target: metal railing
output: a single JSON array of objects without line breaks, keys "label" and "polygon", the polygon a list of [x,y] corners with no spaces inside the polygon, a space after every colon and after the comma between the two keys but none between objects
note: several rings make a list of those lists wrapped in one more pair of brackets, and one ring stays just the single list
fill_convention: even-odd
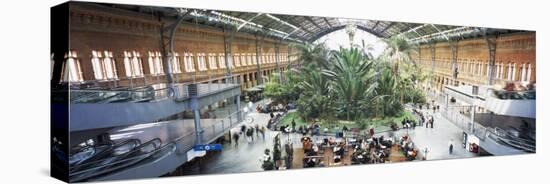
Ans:
[{"label": "metal railing", "polygon": [[[125,87],[119,87],[111,89],[69,89],[70,101],[72,103],[106,103],[129,102],[142,102],[166,99],[170,98],[176,100],[180,100],[189,98],[188,87],[190,83],[177,83],[171,84],[163,83],[158,83],[147,86],[143,86],[135,88]],[[196,82],[194,84],[203,85],[198,87],[199,91],[198,90],[199,95],[204,95],[223,90],[240,84],[240,81],[237,75],[212,78],[208,75],[204,75],[205,79],[204,81]],[[57,91],[57,93],[61,93],[65,91]]]},{"label": "metal railing", "polygon": [[489,89],[489,93],[488,94],[495,98],[501,99],[504,100],[535,100],[536,98],[536,92],[535,90],[519,91],[511,91],[499,90]]},{"label": "metal railing", "polygon": [[466,114],[470,112],[462,112],[464,113],[453,111],[452,111],[448,109],[441,112],[441,115],[449,121],[464,131],[468,133],[473,134],[481,140],[485,140],[489,133],[494,133],[492,129],[487,128],[484,126],[474,121],[472,125],[472,119]]}]

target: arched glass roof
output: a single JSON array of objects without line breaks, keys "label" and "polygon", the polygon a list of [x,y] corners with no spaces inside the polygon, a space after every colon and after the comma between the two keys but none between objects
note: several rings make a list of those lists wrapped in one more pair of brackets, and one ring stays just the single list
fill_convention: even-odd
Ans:
[{"label": "arched glass roof", "polygon": [[168,18],[177,18],[183,15],[183,20],[188,22],[210,26],[219,27],[230,27],[240,32],[247,32],[253,34],[264,34],[279,39],[300,42],[312,42],[332,32],[343,29],[349,24],[354,24],[358,29],[372,34],[381,38],[387,38],[398,35],[405,37],[411,42],[417,43],[421,43],[443,41],[453,39],[463,39],[471,37],[477,37],[485,35],[518,32],[521,30],[486,28],[463,26],[456,26],[436,24],[414,23],[361,19],[351,19],[328,17],[277,14],[229,11],[208,10],[180,8],[148,7],[129,5],[120,5],[106,4],[106,6],[149,14],[153,13]]}]

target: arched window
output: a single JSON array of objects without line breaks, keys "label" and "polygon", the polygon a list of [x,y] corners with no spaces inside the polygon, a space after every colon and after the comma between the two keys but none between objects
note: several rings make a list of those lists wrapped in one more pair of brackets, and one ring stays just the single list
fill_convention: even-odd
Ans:
[{"label": "arched window", "polygon": [[155,76],[164,74],[162,62],[161,53],[157,51],[149,51],[148,54],[148,61],[150,73],[151,75]]},{"label": "arched window", "polygon": [[223,68],[222,69],[226,68],[225,55],[224,53],[219,53],[218,56],[218,62],[219,68]]},{"label": "arched window", "polygon": [[205,58],[205,54],[203,53],[198,53],[197,55],[198,61],[199,71],[205,71],[207,70]]},{"label": "arched window", "polygon": [[156,57],[154,58],[155,64],[155,68],[157,76],[158,75],[163,75],[164,73],[164,71],[162,61],[162,56],[160,52],[158,50],[156,53]]},{"label": "arched window", "polygon": [[219,68],[217,66],[216,55],[214,53],[210,53],[208,54],[208,58],[209,68],[211,69],[215,69]]},{"label": "arched window", "polygon": [[241,53],[240,56],[240,61],[242,66],[247,66],[248,64],[248,60],[247,53]]},{"label": "arched window", "polygon": [[172,58],[170,62],[171,71],[173,74],[177,74],[181,73],[181,71],[180,58],[178,53],[173,53]]},{"label": "arched window", "polygon": [[521,76],[520,74],[521,80],[519,81],[523,81],[522,82],[527,80],[527,72],[526,65],[524,62],[521,66]]},{"label": "arched window", "polygon": [[143,77],[144,75],[142,61],[141,55],[139,52],[135,51],[133,51],[132,54],[132,58],[131,62],[133,73],[133,77]]},{"label": "arched window", "polygon": [[82,72],[79,59],[76,51],[70,51],[65,54],[64,59],[65,57],[65,62],[63,63],[61,79],[62,82],[82,82],[83,80]]},{"label": "arched window", "polygon": [[194,72],[195,70],[194,62],[194,58],[192,53],[184,53],[184,63],[185,71],[188,72]]},{"label": "arched window", "polygon": [[103,63],[105,67],[105,72],[107,80],[108,79],[117,80],[118,78],[117,70],[116,67],[115,60],[111,51],[104,51],[104,56]]},{"label": "arched window", "polygon": [[[241,65],[240,59],[240,55],[239,53],[235,53],[233,56],[234,67],[240,67]],[[230,67],[233,68],[233,66]]]},{"label": "arched window", "polygon": [[94,76],[96,80],[102,80],[106,79],[105,74],[105,69],[102,60],[102,53],[98,51],[92,50],[92,56],[91,60],[93,72],[94,72]]}]

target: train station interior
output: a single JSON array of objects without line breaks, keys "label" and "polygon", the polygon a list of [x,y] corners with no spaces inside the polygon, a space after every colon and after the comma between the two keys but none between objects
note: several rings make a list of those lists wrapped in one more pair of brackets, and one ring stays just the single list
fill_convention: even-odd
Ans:
[{"label": "train station interior", "polygon": [[[65,166],[52,169],[52,173],[67,173],[71,182],[98,181],[192,175],[255,172],[259,171],[423,161],[536,153],[536,86],[537,72],[535,31],[510,29],[311,16],[136,5],[83,2],[70,2],[52,8],[52,37],[50,78],[52,119],[51,158]],[[55,131],[68,131],[68,136],[55,136]]]}]

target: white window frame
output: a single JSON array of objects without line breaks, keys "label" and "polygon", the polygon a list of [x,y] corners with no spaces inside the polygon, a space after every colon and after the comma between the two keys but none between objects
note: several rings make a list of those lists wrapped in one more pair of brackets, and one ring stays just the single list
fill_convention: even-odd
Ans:
[{"label": "white window frame", "polygon": [[239,53],[235,53],[234,55],[233,53],[233,65],[230,65],[232,69],[234,67],[239,67],[241,66],[240,59],[240,55]]},{"label": "white window frame", "polygon": [[114,60],[113,53],[110,51],[104,51],[104,57],[103,62],[105,70],[105,77],[110,80],[118,80],[118,76],[117,72],[115,58]]},{"label": "white window frame", "polygon": [[178,53],[173,53],[172,56],[172,58],[170,62],[170,67],[172,74],[179,74],[181,73],[181,69],[180,58]]},{"label": "white window frame", "polygon": [[208,58],[209,68],[212,69],[218,69],[217,64],[216,58],[217,60],[217,58],[215,54],[214,53],[210,53],[208,54]]},{"label": "white window frame", "polygon": [[77,52],[75,51],[69,51],[65,56],[65,62],[63,63],[61,79],[62,82],[75,83],[82,82],[83,80],[82,70],[80,65],[80,61],[78,58]]},{"label": "white window frame", "polygon": [[219,68],[224,69],[226,68],[225,58],[225,54],[223,53],[219,53],[218,56],[218,62]]},{"label": "white window frame", "polygon": [[206,71],[209,69],[206,67],[205,54],[203,53],[198,53],[197,56],[199,71]]},{"label": "white window frame", "polygon": [[194,60],[193,53],[186,53],[188,52],[184,53],[184,63],[185,71],[188,72],[195,72]]},{"label": "white window frame", "polygon": [[92,67],[94,75],[94,78],[97,80],[104,80],[106,79],[105,74],[105,69],[103,63],[102,54],[100,51],[92,50],[92,56],[90,60],[91,60]]}]

